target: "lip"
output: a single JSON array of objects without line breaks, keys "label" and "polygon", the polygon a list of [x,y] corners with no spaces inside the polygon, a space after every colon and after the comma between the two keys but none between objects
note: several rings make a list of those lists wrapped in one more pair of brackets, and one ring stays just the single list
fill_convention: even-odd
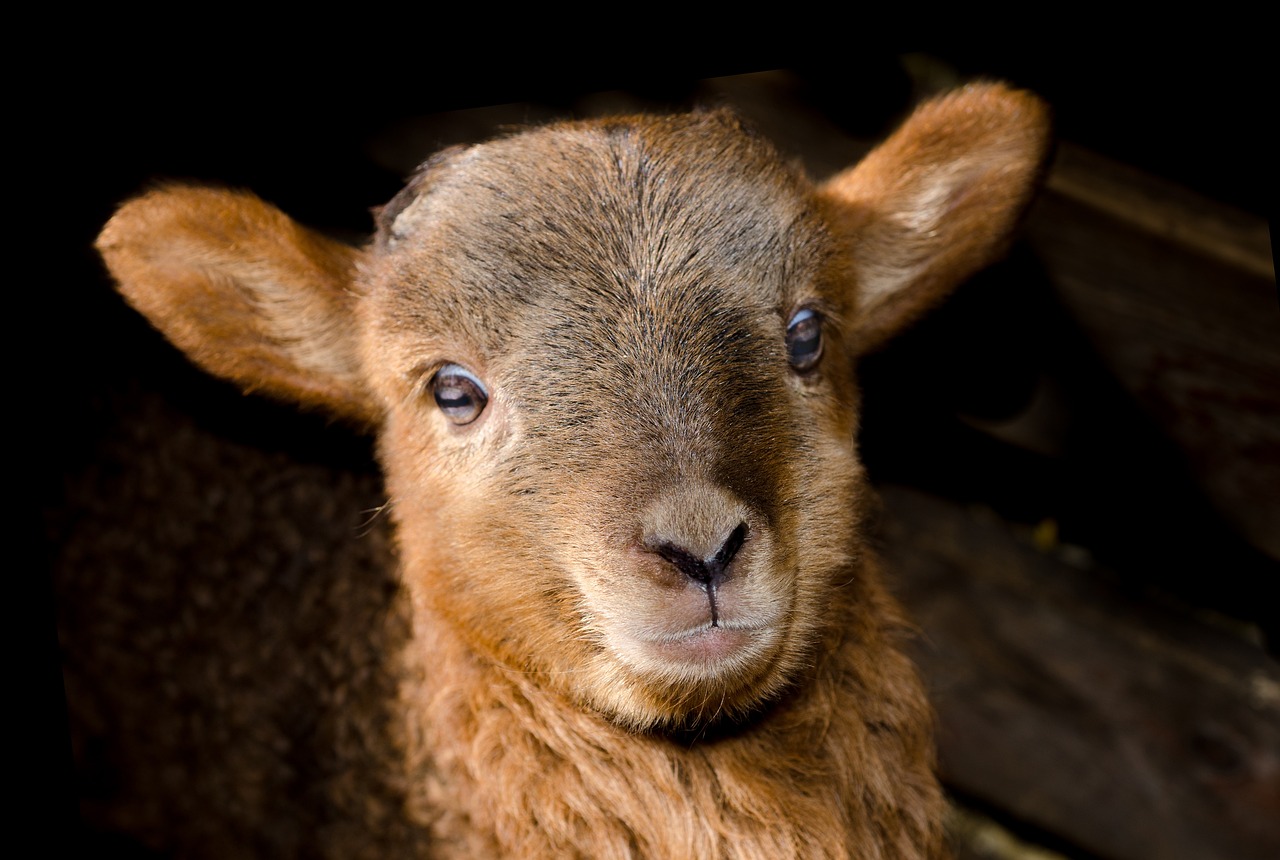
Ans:
[{"label": "lip", "polygon": [[750,647],[758,641],[756,628],[715,626],[708,624],[673,635],[644,641],[643,646],[650,656],[667,663],[678,663],[704,665],[717,664],[736,657],[744,656],[754,649]]}]

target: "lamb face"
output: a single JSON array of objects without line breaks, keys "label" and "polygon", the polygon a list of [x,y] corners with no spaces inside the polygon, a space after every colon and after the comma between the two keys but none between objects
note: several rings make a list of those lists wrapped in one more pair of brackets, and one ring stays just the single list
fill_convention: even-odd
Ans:
[{"label": "lamb face", "polygon": [[[854,449],[855,409],[852,362],[834,322],[848,309],[829,282],[831,249],[809,184],[727,114],[715,113],[678,118],[553,127],[442,155],[382,215],[376,253],[364,272],[364,369],[386,408],[381,449],[413,599],[451,621],[479,653],[538,676],[578,701],[630,726],[677,725],[746,712],[778,694],[808,662],[833,590],[850,576],[860,473]],[[461,415],[436,401],[441,387],[469,400]]]},{"label": "lamb face", "polygon": [[[251,194],[179,185],[125,203],[97,241],[123,295],[199,365],[239,384],[359,423],[378,434],[412,629],[393,666],[395,760],[367,761],[367,746],[352,744],[351,772],[403,789],[405,821],[445,856],[928,857],[941,850],[942,795],[932,772],[929,713],[922,686],[899,646],[907,626],[860,535],[866,489],[855,447],[858,401],[853,364],[1003,251],[1046,153],[1046,111],[1034,97],[997,85],[975,85],[925,104],[862,162],[814,186],[727,112],[558,124],[434,156],[378,217],[377,236],[360,249],[312,233]],[[325,715],[344,732],[373,718],[355,706]],[[382,831],[377,814],[360,812],[362,831]],[[210,690],[211,714],[226,696]]]}]

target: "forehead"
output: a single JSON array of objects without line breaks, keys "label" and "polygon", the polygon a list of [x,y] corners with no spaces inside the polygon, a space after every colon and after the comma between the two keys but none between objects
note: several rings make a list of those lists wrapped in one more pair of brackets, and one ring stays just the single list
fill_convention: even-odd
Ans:
[{"label": "forehead", "polygon": [[816,269],[820,232],[810,205],[808,181],[728,113],[717,112],[676,117],[634,119],[552,126],[443,155],[427,165],[404,199],[393,203],[382,227],[381,245],[400,301],[434,308],[451,317],[450,309],[481,308],[494,331],[532,305],[549,324],[558,315],[587,305],[594,314],[626,314],[647,306],[716,306],[775,313],[798,301]]}]

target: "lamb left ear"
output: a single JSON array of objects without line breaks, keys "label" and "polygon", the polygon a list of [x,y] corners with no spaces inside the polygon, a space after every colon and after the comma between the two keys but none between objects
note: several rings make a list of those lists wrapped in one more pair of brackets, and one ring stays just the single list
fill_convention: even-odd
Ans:
[{"label": "lamb left ear", "polygon": [[354,279],[364,252],[303,228],[279,210],[251,194],[215,188],[174,185],[155,190],[124,203],[104,228],[95,244],[125,298],[198,365],[245,388],[323,410],[363,426],[376,425],[380,411],[364,384],[358,356]]},{"label": "lamb left ear", "polygon": [[977,271],[1005,252],[1014,228],[1036,186],[1048,151],[1048,108],[1034,95],[998,84],[974,84],[928,102],[918,108],[896,132],[859,163],[824,182],[819,189],[820,204],[839,247],[838,276],[853,289],[851,341],[860,353],[872,351]]}]

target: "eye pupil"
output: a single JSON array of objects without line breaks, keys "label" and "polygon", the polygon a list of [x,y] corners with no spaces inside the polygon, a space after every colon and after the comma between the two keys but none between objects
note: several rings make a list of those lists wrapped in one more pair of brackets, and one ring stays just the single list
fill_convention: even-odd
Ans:
[{"label": "eye pupil", "polygon": [[451,422],[461,426],[475,421],[487,406],[488,396],[483,385],[478,378],[458,364],[449,364],[439,369],[432,378],[430,385],[433,397],[438,407]]},{"label": "eye pupil", "polygon": [[802,372],[812,369],[818,362],[822,353],[822,329],[820,316],[812,309],[802,309],[793,316],[788,326],[786,337],[788,360],[795,370]]}]

